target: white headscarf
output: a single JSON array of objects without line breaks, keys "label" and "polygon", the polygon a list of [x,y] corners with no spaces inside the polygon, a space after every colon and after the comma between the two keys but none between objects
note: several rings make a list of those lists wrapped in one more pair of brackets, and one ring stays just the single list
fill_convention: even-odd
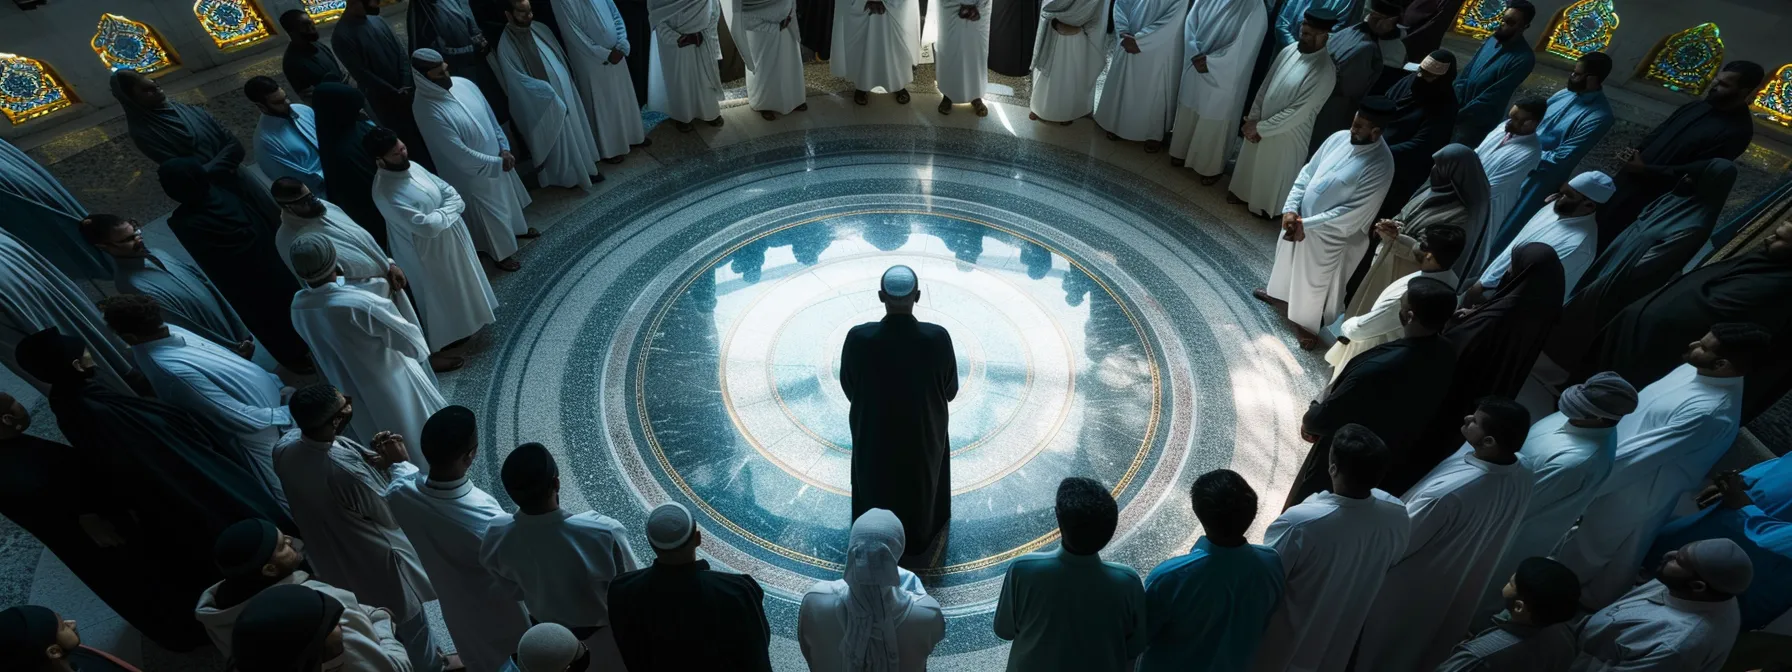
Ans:
[{"label": "white headscarf", "polygon": [[845,574],[848,591],[846,606],[846,635],[841,644],[843,655],[850,669],[871,672],[891,672],[899,669],[900,657],[896,624],[900,616],[906,613],[915,596],[901,590],[897,561],[904,551],[905,531],[902,522],[888,509],[871,509],[860,516],[851,528]]}]

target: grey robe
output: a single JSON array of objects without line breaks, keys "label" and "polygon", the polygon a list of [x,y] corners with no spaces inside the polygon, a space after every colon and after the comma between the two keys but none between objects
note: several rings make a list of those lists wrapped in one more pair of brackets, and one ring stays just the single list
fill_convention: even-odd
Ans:
[{"label": "grey robe", "polygon": [[119,101],[126,117],[128,132],[133,143],[146,157],[159,166],[174,158],[189,157],[199,160],[214,183],[235,193],[248,204],[270,218],[276,216],[279,211],[268,190],[251,174],[241,169],[247,151],[233,134],[204,109],[170,100],[155,110],[138,104],[123,88],[121,77],[115,72],[110,81],[113,97]]},{"label": "grey robe", "polygon": [[211,281],[196,268],[172,257],[157,254],[151,249],[151,256],[143,258],[117,258],[116,286],[121,293],[147,295],[157,299],[168,323],[180,327],[228,349],[234,349],[239,342],[253,339],[253,335]]},{"label": "grey robe", "polygon": [[124,375],[132,370],[126,346],[104,323],[92,300],[47,260],[6,231],[0,231],[0,361],[21,378],[47,393],[49,385],[24,372],[15,356],[16,346],[27,336],[54,326],[63,334],[79,338],[86,342],[98,371],[98,381],[114,393],[135,395],[125,382]]},{"label": "grey robe", "polygon": [[77,227],[88,211],[48,171],[10,143],[0,139],[0,214],[0,229],[12,234],[49,260],[58,270],[73,279],[103,279],[112,277],[112,266],[103,253],[82,239]]}]

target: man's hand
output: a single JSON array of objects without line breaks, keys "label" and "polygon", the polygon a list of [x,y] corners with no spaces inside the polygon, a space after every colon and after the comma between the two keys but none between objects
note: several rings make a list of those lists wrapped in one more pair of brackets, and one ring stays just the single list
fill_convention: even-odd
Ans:
[{"label": "man's hand", "polygon": [[1243,123],[1241,130],[1244,138],[1253,143],[1261,142],[1262,138],[1258,131],[1258,123],[1256,120],[1246,119]]},{"label": "man's hand", "polygon": [[1197,72],[1205,74],[1209,72],[1206,55],[1200,55],[1193,58],[1191,63]]},{"label": "man's hand", "polygon": [[1284,235],[1284,239],[1296,243],[1304,242],[1305,237],[1304,228],[1304,224],[1296,223],[1295,226]]},{"label": "man's hand", "polygon": [[402,270],[395,264],[388,264],[387,280],[392,286],[393,291],[401,291],[408,288],[408,279]]},{"label": "man's hand", "polygon": [[243,340],[236,344],[231,350],[244,359],[252,359],[255,349],[253,340]]},{"label": "man's hand", "polygon": [[683,34],[677,42],[678,47],[697,46],[701,45],[703,37],[701,33]]},{"label": "man's hand", "polygon": [[978,9],[975,5],[961,5],[958,14],[959,18],[970,21],[976,21],[980,19],[980,13]]},{"label": "man's hand", "polygon": [[79,525],[96,546],[103,548],[113,548],[125,545],[126,541],[116,529],[111,522],[95,514],[81,514],[78,519]]},{"label": "man's hand", "polygon": [[1075,35],[1081,33],[1082,29],[1078,26],[1062,22],[1054,18],[1051,24],[1054,30],[1060,34],[1065,35]]},{"label": "man's hand", "polygon": [[489,43],[488,42],[483,35],[476,35],[478,34],[472,36],[473,47],[474,45],[477,51],[482,54],[490,51]]},{"label": "man's hand", "polygon": [[1125,51],[1130,54],[1138,54],[1142,52],[1133,35],[1126,34],[1121,36],[1120,44]]},{"label": "man's hand", "polygon": [[513,170],[516,163],[516,159],[513,153],[508,150],[501,150],[500,157],[502,161],[502,171],[509,172]]},{"label": "man's hand", "polygon": [[627,56],[618,48],[613,48],[607,60],[607,64],[616,64],[622,61]]},{"label": "man's hand", "polygon": [[1381,219],[1375,223],[1374,228],[1376,234],[1383,240],[1389,243],[1393,242],[1398,238],[1401,225],[1401,223],[1391,219]]},{"label": "man's hand", "polygon": [[881,15],[886,13],[887,9],[882,1],[875,0],[869,0],[865,5],[867,12],[874,15]]},{"label": "man's hand", "polygon": [[381,468],[388,468],[394,464],[409,461],[408,449],[402,436],[389,431],[377,432],[371,441],[375,455],[369,459],[369,463]]},{"label": "man's hand", "polygon": [[1748,495],[1746,486],[1742,481],[1738,472],[1731,470],[1719,476],[1715,484],[1721,491],[1721,505],[1727,510],[1735,510],[1754,504],[1752,498]]}]

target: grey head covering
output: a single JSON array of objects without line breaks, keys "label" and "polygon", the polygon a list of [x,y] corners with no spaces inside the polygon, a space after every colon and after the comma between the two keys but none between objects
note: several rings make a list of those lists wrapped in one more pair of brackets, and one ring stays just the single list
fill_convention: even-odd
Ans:
[{"label": "grey head covering", "polygon": [[1571,419],[1584,420],[1605,420],[1616,421],[1634,411],[1638,402],[1638,394],[1634,387],[1618,374],[1613,372],[1603,372],[1590,377],[1587,381],[1564,390],[1558,402],[1558,409]]},{"label": "grey head covering", "polygon": [[1748,589],[1752,582],[1754,571],[1751,560],[1743,549],[1731,539],[1719,538],[1694,542],[1684,547],[1679,555],[1680,564],[1691,570],[1712,589],[1731,595],[1739,595]]},{"label": "grey head covering", "polygon": [[328,237],[320,233],[308,233],[298,237],[291,245],[289,252],[294,271],[306,284],[314,284],[325,280],[338,269],[337,254],[334,244]]},{"label": "grey head covering", "polygon": [[1489,182],[1478,156],[1472,149],[1458,142],[1442,147],[1433,156],[1434,161],[1429,184],[1419,189],[1397,216],[1405,224],[1400,233],[1416,237],[1418,232],[1432,225],[1449,223],[1461,226],[1465,235],[1465,249],[1452,268],[1461,278],[1472,277],[1474,262],[1481,256],[1491,199]]},{"label": "grey head covering", "polygon": [[848,598],[846,602],[846,634],[840,646],[850,669],[868,672],[893,672],[902,669],[897,629],[897,625],[914,598],[901,588],[901,577],[897,562],[904,550],[905,532],[902,522],[888,509],[871,509],[860,516],[851,527],[844,579],[848,585]]}]

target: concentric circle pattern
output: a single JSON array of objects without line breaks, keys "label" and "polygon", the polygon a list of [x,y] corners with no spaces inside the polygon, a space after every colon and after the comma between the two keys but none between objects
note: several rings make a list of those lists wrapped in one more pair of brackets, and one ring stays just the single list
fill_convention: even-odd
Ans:
[{"label": "concentric circle pattern", "polygon": [[[636,530],[652,505],[677,500],[698,512],[706,552],[723,566],[753,574],[766,588],[775,632],[793,636],[795,607],[810,584],[839,577],[849,528],[852,448],[847,401],[838,382],[841,343],[848,328],[882,318],[876,281],[887,266],[909,264],[921,277],[920,319],[945,326],[955,342],[961,391],[951,405],[952,519],[921,577],[951,617],[942,655],[971,659],[998,645],[988,626],[1007,561],[1028,552],[1056,549],[1055,486],[1065,476],[1094,477],[1111,490],[1122,508],[1118,531],[1103,557],[1145,568],[1183,551],[1197,534],[1183,494],[1193,475],[1221,466],[1273,472],[1275,464],[1239,466],[1241,452],[1285,433],[1285,413],[1264,411],[1309,393],[1314,385],[1243,297],[1258,280],[1241,238],[1177,197],[1118,169],[1053,146],[973,131],[908,127],[863,127],[782,135],[714,150],[625,184],[552,230],[517,280],[503,286],[498,348],[455,385],[464,401],[487,410],[487,446],[541,440],[560,454],[567,508],[592,507]],[[1265,352],[1280,353],[1280,367],[1243,364]],[[504,450],[484,456],[493,471]]]}]

